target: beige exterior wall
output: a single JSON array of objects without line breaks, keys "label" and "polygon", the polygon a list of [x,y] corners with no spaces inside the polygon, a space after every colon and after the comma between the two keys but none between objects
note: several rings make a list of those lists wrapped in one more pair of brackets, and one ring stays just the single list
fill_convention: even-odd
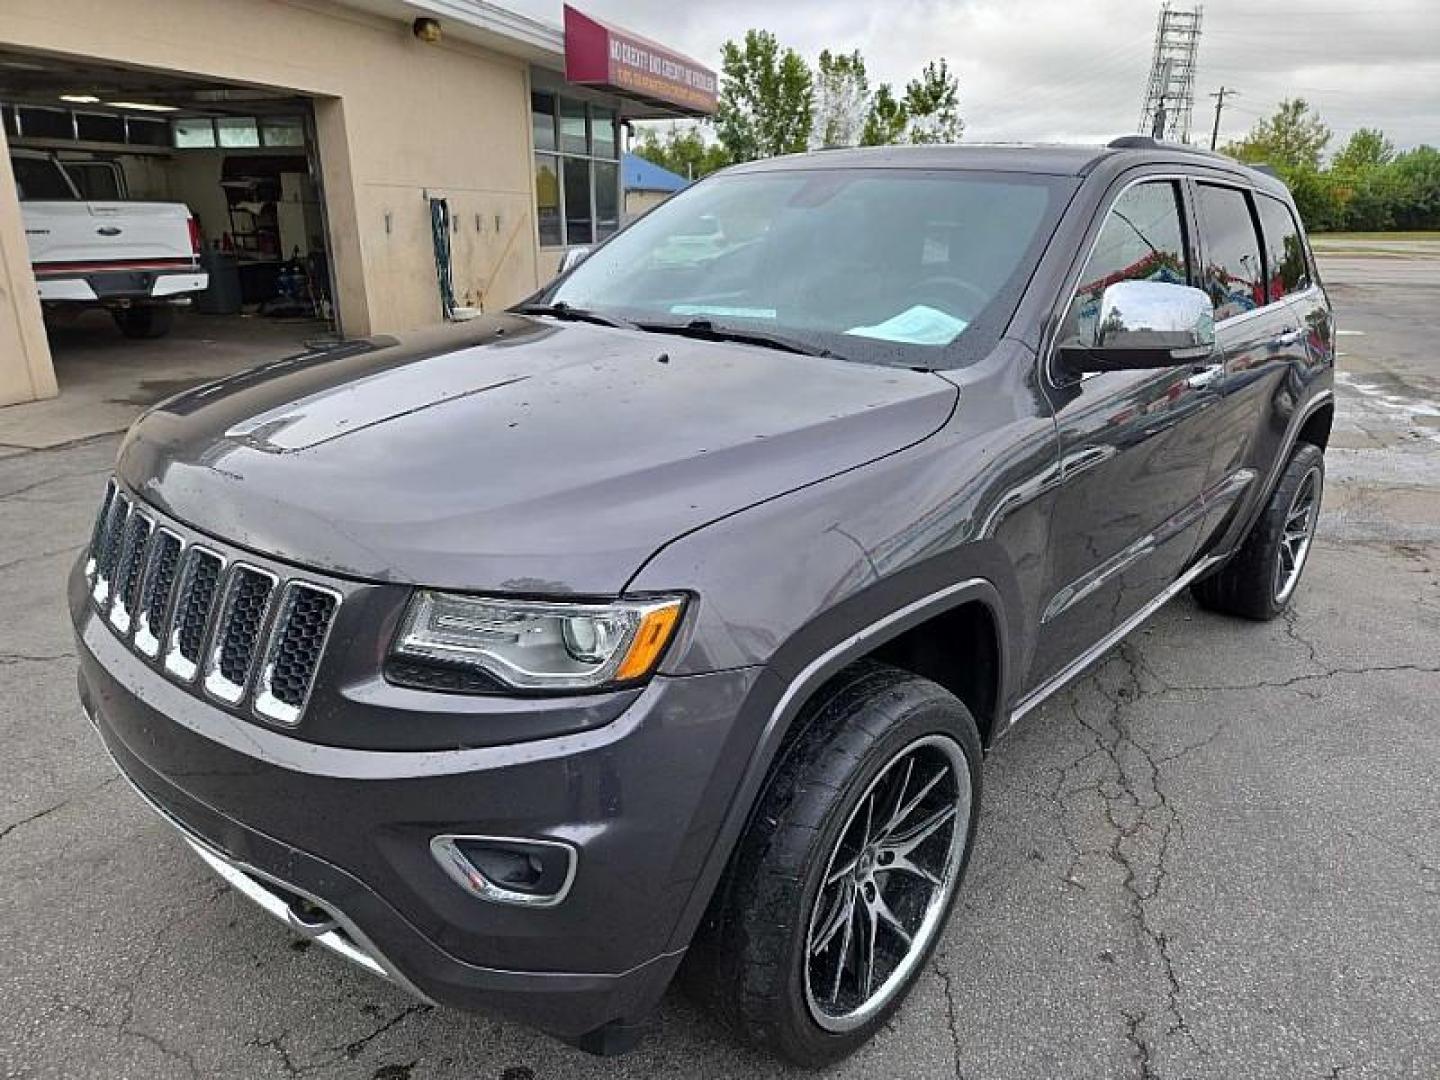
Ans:
[{"label": "beige exterior wall", "polygon": [[[440,311],[426,193],[445,196],[461,228],[451,236],[457,300],[495,310],[531,292],[538,283],[538,245],[534,223],[527,64],[522,60],[454,41],[429,46],[414,39],[407,24],[314,0],[188,0],[173,4],[146,0],[4,0],[0,5],[0,41],[25,48],[287,90],[315,98],[316,123],[341,321],[348,336],[408,329],[438,321]],[[0,396],[9,379],[5,348],[0,354]],[[16,260],[8,231],[2,244],[7,264]],[[17,212],[0,201],[0,224]]]},{"label": "beige exterior wall", "polygon": [[632,220],[641,216],[658,206],[669,198],[672,193],[664,192],[637,190],[627,190],[625,194],[625,212],[627,220]]},{"label": "beige exterior wall", "polygon": [[29,259],[19,205],[4,132],[0,128],[0,406],[56,396],[57,388]]}]

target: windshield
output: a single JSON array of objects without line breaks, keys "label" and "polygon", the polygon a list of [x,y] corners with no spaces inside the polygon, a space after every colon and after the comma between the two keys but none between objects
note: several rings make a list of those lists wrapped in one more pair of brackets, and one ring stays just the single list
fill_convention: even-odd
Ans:
[{"label": "windshield", "polygon": [[985,353],[996,342],[1075,182],[1069,177],[965,171],[819,168],[719,174],[675,196],[605,244],[540,297],[546,302],[648,325],[702,322],[711,328],[770,333],[851,359],[927,368],[953,367]]}]

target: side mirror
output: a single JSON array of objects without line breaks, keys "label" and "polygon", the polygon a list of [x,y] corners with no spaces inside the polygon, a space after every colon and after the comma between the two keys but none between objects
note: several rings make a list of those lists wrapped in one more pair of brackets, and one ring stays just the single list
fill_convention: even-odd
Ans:
[{"label": "side mirror", "polygon": [[593,249],[588,245],[578,245],[566,249],[562,256],[559,266],[557,276],[563,276],[586,259]]},{"label": "side mirror", "polygon": [[1213,305],[1205,291],[1185,285],[1139,280],[1115,282],[1104,289],[1097,317],[1088,328],[1082,327],[1078,340],[1062,345],[1057,353],[1069,371],[1081,373],[1160,368],[1207,361],[1215,347]]}]

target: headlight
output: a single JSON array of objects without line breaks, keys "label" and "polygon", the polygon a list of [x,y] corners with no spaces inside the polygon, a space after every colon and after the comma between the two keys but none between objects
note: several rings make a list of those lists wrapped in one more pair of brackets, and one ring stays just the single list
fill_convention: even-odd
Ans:
[{"label": "headlight", "polygon": [[400,658],[432,663],[453,670],[484,672],[508,687],[530,690],[585,690],[634,681],[650,675],[678,625],[684,602],[682,598],[663,598],[598,604],[513,601],[420,590],[411,601],[393,652]]}]

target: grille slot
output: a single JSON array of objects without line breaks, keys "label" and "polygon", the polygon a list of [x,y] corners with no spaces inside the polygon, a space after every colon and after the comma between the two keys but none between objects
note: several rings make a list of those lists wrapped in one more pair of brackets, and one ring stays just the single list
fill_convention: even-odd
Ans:
[{"label": "grille slot", "polygon": [[248,565],[236,564],[230,572],[211,648],[204,685],[207,692],[230,704],[237,703],[244,695],[252,663],[259,649],[262,632],[276,585],[276,577]]},{"label": "grille slot", "polygon": [[266,719],[288,726],[296,725],[308,699],[340,598],[336,592],[292,581],[286,588],[270,639],[261,673],[254,706],[257,713]]},{"label": "grille slot", "polygon": [[111,579],[119,553],[131,505],[129,499],[118,492],[111,501],[107,511],[97,553],[93,596],[97,604],[103,609],[111,597]]},{"label": "grille slot", "polygon": [[181,556],[183,544],[179,536],[162,527],[157,529],[148,549],[148,555],[139,590],[134,639],[135,646],[143,655],[153,658],[158,655],[163,632],[164,621]]},{"label": "grille slot", "polygon": [[135,608],[140,576],[144,563],[144,556],[154,523],[143,513],[135,509],[129,516],[112,577],[113,587],[109,618],[116,631],[124,636],[129,633]]},{"label": "grille slot", "polygon": [[214,604],[224,563],[223,558],[210,550],[196,546],[192,547],[186,560],[176,595],[176,602],[169,632],[165,668],[186,683],[194,679],[201,659],[206,630]]},{"label": "grille slot", "polygon": [[112,479],[107,482],[101,507],[95,519],[84,573],[87,579],[93,583],[95,577],[101,545],[109,519],[110,512],[117,492],[116,480]]}]

